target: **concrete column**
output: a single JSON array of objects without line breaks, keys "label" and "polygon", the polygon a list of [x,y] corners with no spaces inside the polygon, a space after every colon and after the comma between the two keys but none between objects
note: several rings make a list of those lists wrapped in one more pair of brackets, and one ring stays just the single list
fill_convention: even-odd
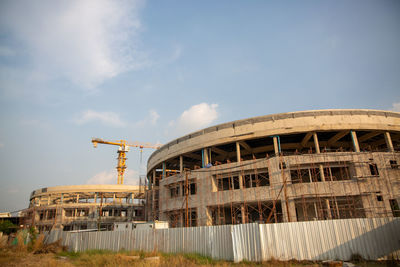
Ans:
[{"label": "concrete column", "polygon": [[79,194],[77,194],[76,201],[76,203],[79,203]]},{"label": "concrete column", "polygon": [[[294,200],[290,199],[286,202],[287,201],[283,198],[282,197],[281,201],[283,217],[284,222],[295,222],[297,221],[296,214],[295,204]],[[287,202],[288,207],[287,209],[286,204]],[[289,215],[287,211],[287,210],[289,210]],[[289,217],[290,215],[290,219]]]},{"label": "concrete column", "polygon": [[320,152],[320,149],[319,144],[318,137],[316,132],[313,132],[313,137],[315,149],[317,154],[321,153]]},{"label": "concrete column", "polygon": [[325,202],[327,207],[327,211],[328,219],[332,219],[332,217],[330,207],[329,199],[325,199]]},{"label": "concrete column", "polygon": [[[313,137],[315,149],[317,154],[320,154],[320,150],[318,137],[316,132],[313,132]],[[325,181],[324,169],[322,164],[319,164],[319,169],[322,182],[323,181]]]},{"label": "concrete column", "polygon": [[206,165],[210,162],[209,161],[208,149],[207,148],[203,148],[202,151],[202,155],[203,165],[202,167],[208,166]]},{"label": "concrete column", "polygon": [[152,190],[152,198],[151,203],[152,207],[151,208],[151,213],[149,213],[151,218],[149,219],[152,221],[154,221],[156,216],[155,205],[156,186],[156,170],[154,167],[152,174],[152,185],[153,183]]},{"label": "concrete column", "polygon": [[179,158],[180,162],[180,172],[182,175],[183,171],[183,157],[181,154]]},{"label": "concrete column", "polygon": [[240,146],[239,142],[236,142],[236,148],[237,162],[241,162],[241,157]]},{"label": "concrete column", "polygon": [[185,223],[184,217],[184,213],[180,213],[179,217],[180,215],[180,227],[182,227],[186,226]]},{"label": "concrete column", "polygon": [[273,137],[273,141],[274,147],[275,155],[278,155],[279,153],[279,149],[278,140],[276,136]]},{"label": "concrete column", "polygon": [[389,132],[385,132],[384,135],[387,147],[390,152],[394,152],[394,149],[390,134]]},{"label": "concrete column", "polygon": [[205,225],[208,226],[212,226],[212,215],[210,210],[211,209],[206,207],[205,210],[205,215],[206,221]]},{"label": "concrete column", "polygon": [[[241,155],[240,146],[239,142],[236,142],[236,148],[237,158],[237,162],[241,162]],[[242,189],[243,187],[243,178],[241,174],[240,173],[238,177],[239,179],[239,188]],[[233,179],[232,181],[232,186],[234,186]],[[235,188],[233,187],[232,187],[233,189]]]},{"label": "concrete column", "polygon": [[61,193],[60,205],[61,204],[63,204],[63,193]]},{"label": "concrete column", "polygon": [[323,165],[321,164],[319,164],[319,172],[320,170],[321,181],[327,181],[325,179],[325,175]]},{"label": "concrete column", "polygon": [[246,215],[245,208],[244,204],[241,204],[241,213],[242,217],[241,215],[242,219],[242,222],[243,224],[246,223]]},{"label": "concrete column", "polygon": [[148,186],[148,190],[152,190],[152,177],[149,173],[147,176]]},{"label": "concrete column", "polygon": [[165,179],[166,177],[166,162],[163,162],[162,165],[162,179]]},{"label": "concrete column", "polygon": [[113,202],[115,205],[115,192],[113,195]]},{"label": "concrete column", "polygon": [[353,143],[353,147],[355,152],[360,152],[359,144],[358,141],[357,136],[355,131],[350,131]]}]

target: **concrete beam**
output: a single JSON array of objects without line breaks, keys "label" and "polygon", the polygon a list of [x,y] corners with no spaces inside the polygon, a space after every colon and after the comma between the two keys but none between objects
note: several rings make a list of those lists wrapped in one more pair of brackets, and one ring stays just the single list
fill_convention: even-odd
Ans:
[{"label": "concrete beam", "polygon": [[358,140],[360,143],[368,140],[369,139],[370,139],[380,134],[382,134],[382,132],[378,131],[375,131],[368,133],[358,138]]},{"label": "concrete beam", "polygon": [[313,134],[312,132],[308,132],[303,139],[300,144],[301,145],[300,149],[304,147],[305,147],[306,143],[307,144],[309,140],[313,135]]},{"label": "concrete beam", "polygon": [[252,151],[252,148],[244,141],[239,141],[239,143],[244,149],[248,151]]},{"label": "concrete beam", "polygon": [[349,133],[349,131],[343,131],[339,132],[328,140],[328,146],[332,146],[334,144]]},{"label": "concrete beam", "polygon": [[383,140],[378,140],[370,144],[373,146],[378,146],[383,145],[387,142],[386,141],[385,139],[381,139]]},{"label": "concrete beam", "polygon": [[191,153],[186,153],[188,154],[184,154],[183,156],[195,159],[201,161],[202,159],[201,155],[199,155]]},{"label": "concrete beam", "polygon": [[227,151],[221,149],[216,147],[212,147],[211,150],[216,153],[220,155],[226,156],[228,153]]}]

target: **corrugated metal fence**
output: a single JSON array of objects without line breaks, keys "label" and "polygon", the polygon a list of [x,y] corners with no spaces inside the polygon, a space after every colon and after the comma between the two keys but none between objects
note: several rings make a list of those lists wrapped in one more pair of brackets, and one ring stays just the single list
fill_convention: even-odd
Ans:
[{"label": "corrugated metal fence", "polygon": [[197,253],[217,259],[233,260],[236,262],[244,260],[255,261],[263,261],[272,259],[287,260],[293,259],[300,260],[327,260],[331,259],[344,260],[349,260],[352,256],[357,254],[366,259],[393,258],[400,259],[400,218],[369,218],[365,219],[353,219],[272,224],[250,224],[164,229],[133,230],[129,231],[89,232],[73,233],[58,231],[53,231],[46,235],[46,242],[51,243],[61,238],[63,245],[68,246],[71,251],[84,251],[89,249],[128,250],[157,251],[169,253]]}]

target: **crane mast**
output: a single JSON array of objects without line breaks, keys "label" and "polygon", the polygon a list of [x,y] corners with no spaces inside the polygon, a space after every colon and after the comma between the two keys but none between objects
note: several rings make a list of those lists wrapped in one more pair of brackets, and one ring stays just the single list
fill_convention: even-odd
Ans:
[{"label": "crane mast", "polygon": [[141,154],[143,150],[143,148],[151,148],[156,149],[160,148],[161,144],[154,145],[150,143],[142,143],[138,142],[130,143],[125,140],[108,141],[98,138],[92,138],[92,142],[95,148],[96,148],[98,144],[104,144],[120,146],[117,152],[118,154],[118,164],[116,168],[118,173],[118,177],[117,184],[123,184],[124,180],[124,175],[126,168],[126,154],[129,150],[130,147],[139,147]]}]

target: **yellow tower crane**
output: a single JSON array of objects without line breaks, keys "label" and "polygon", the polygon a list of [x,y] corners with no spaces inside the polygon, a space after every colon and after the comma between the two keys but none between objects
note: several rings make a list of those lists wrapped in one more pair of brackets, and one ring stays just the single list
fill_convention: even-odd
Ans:
[{"label": "yellow tower crane", "polygon": [[140,148],[140,151],[142,154],[143,148],[151,148],[156,149],[160,148],[161,144],[154,145],[150,143],[138,143],[140,142],[128,143],[128,142],[124,140],[108,141],[98,138],[92,138],[92,142],[95,148],[96,148],[98,144],[103,144],[114,145],[119,146],[118,153],[118,166],[117,164],[118,179],[117,183],[119,184],[123,184],[124,178],[124,174],[126,167],[126,154],[129,150],[129,147],[136,147]]}]

